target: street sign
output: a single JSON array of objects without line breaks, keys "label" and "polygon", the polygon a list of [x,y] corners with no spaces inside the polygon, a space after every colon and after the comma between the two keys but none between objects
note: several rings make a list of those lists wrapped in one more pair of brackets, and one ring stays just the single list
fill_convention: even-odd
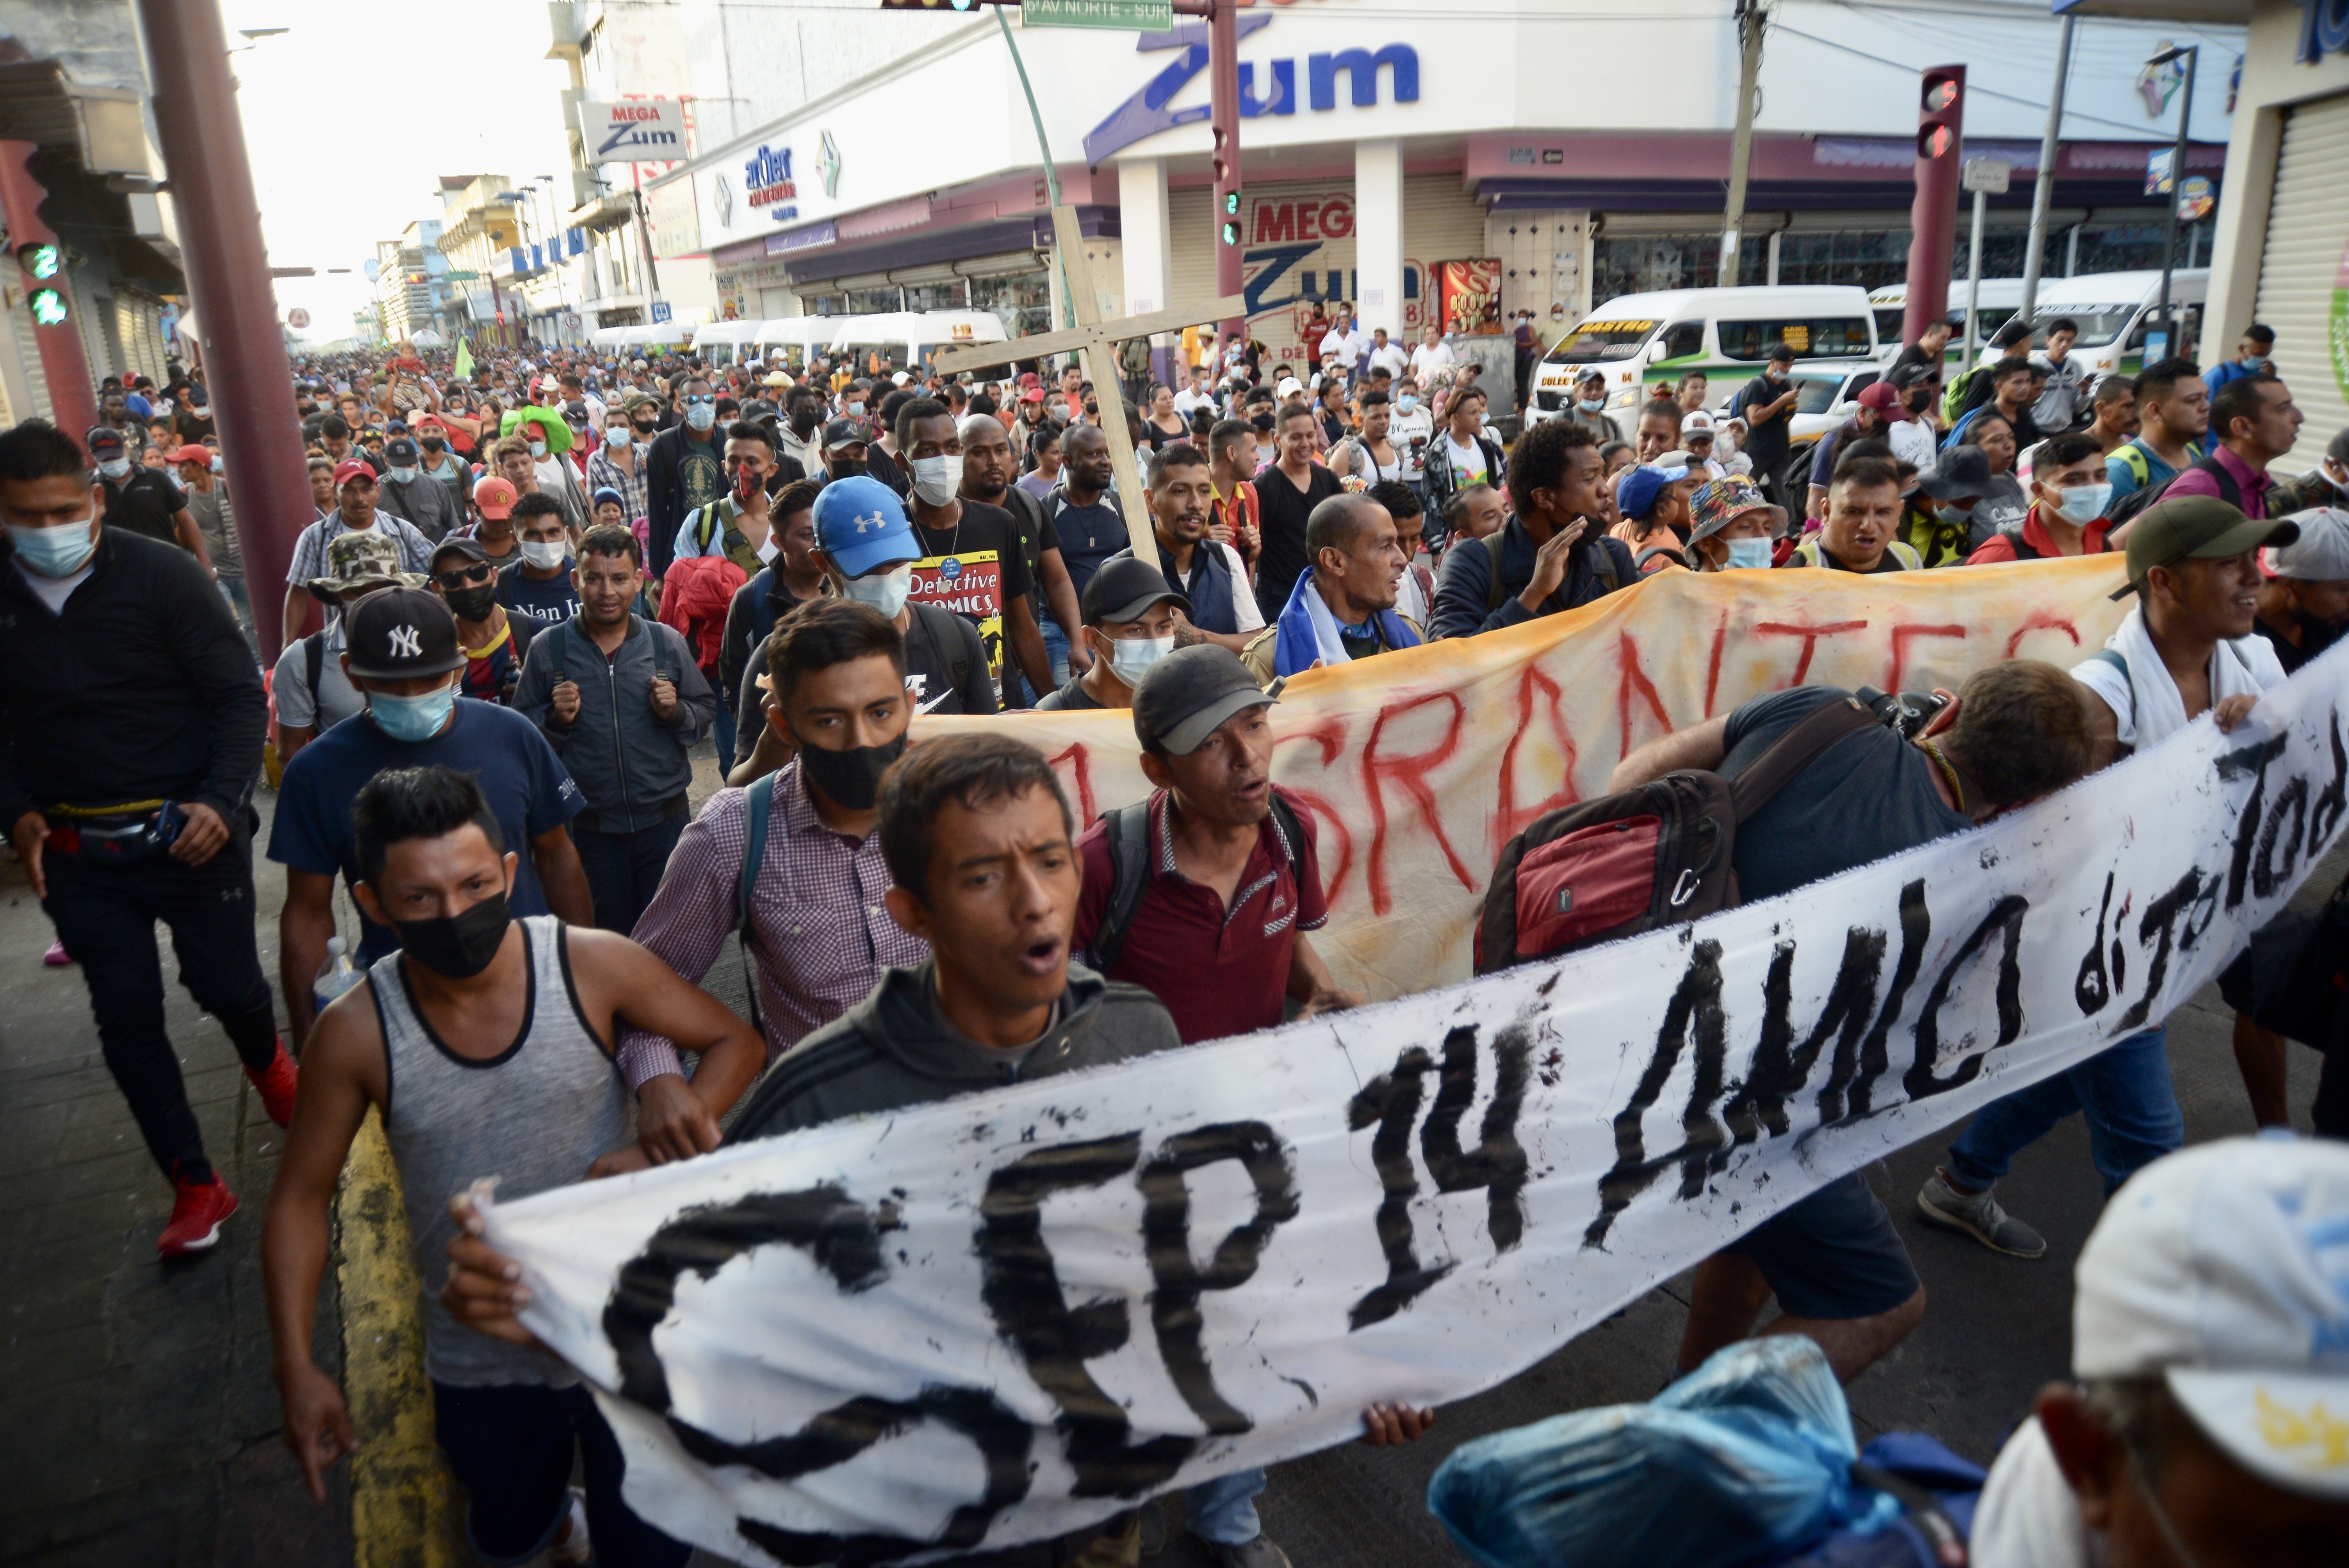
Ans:
[{"label": "street sign", "polygon": [[1019,9],[1023,26],[1072,27],[1152,32],[1170,32],[1174,25],[1172,0],[1024,0]]},{"label": "street sign", "polygon": [[2012,165],[2002,160],[1988,158],[1972,158],[1965,160],[1962,176],[1962,190],[1986,194],[2004,194],[2009,191]]},{"label": "street sign", "polygon": [[289,326],[296,330],[305,329],[310,325],[312,317],[305,308],[295,307],[288,313],[287,321]]},{"label": "street sign", "polygon": [[672,307],[668,302],[655,301],[650,304],[650,319],[652,324],[666,324],[672,320]]}]

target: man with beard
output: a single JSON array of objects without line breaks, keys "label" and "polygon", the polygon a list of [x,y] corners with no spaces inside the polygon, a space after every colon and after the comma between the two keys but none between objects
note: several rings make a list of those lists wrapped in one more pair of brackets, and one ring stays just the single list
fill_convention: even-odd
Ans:
[{"label": "man with beard", "polygon": [[1045,501],[1015,485],[1016,466],[1009,437],[1000,420],[987,412],[967,415],[959,425],[963,460],[962,498],[1008,511],[1015,521],[1031,583],[1041,591],[1041,599],[1054,627],[1076,644],[1074,628],[1081,624],[1076,589],[1062,555],[1059,539]]}]

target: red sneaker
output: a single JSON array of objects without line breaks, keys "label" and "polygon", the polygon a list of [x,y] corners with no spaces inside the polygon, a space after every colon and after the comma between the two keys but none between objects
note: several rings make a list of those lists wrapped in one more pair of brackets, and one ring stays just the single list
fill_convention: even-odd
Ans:
[{"label": "red sneaker", "polygon": [[244,1073],[260,1095],[268,1116],[280,1129],[288,1127],[296,1099],[297,1068],[280,1041],[275,1055],[267,1068],[258,1072],[247,1067]]},{"label": "red sneaker", "polygon": [[211,1181],[201,1183],[182,1179],[174,1180],[176,1197],[171,1218],[158,1240],[159,1253],[166,1259],[212,1248],[219,1241],[223,1222],[234,1212],[239,1203],[234,1194],[215,1176]]}]

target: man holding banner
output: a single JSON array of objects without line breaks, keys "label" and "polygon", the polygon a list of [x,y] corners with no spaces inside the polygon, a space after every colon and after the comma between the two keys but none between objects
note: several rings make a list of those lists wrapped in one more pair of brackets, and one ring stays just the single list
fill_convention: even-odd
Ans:
[{"label": "man holding banner", "polygon": [[[2139,601],[2103,648],[2072,672],[2090,692],[2100,756],[2125,755],[2168,738],[2206,711],[2230,734],[2244,721],[2262,692],[2286,678],[2271,645],[2255,633],[2261,547],[2293,543],[2300,532],[2295,523],[2250,519],[2239,509],[2213,497],[2185,497],[2147,508],[2128,530],[2127,583],[2113,596]],[[2067,1071],[1984,1108],[1950,1150],[1949,1163],[1921,1188],[1916,1202],[1924,1220],[1972,1236],[1992,1250],[2029,1259],[2044,1255],[2047,1244],[2034,1229],[2003,1212],[1992,1192],[2015,1155],[2075,1110],[2086,1117],[2093,1158],[2109,1197],[2134,1171],[2184,1145],[2184,1120],[2170,1079],[2164,1028],[2158,1024]],[[2272,1037],[2241,1057],[2247,1075],[2281,1099],[2283,1040]]]},{"label": "man holding banner", "polygon": [[[1829,746],[1737,828],[1732,852],[1744,901],[1764,900],[1957,831],[2062,789],[2088,772],[2095,756],[2086,706],[2075,682],[2052,665],[2016,659],[1975,673],[1909,743],[1890,727],[1862,729]],[[1750,1331],[1761,1306],[1775,1295],[1783,1311],[1771,1331],[1807,1336],[1825,1348],[1839,1379],[1848,1383],[1907,1336],[1925,1314],[1925,1291],[1883,1204],[1857,1171],[1826,1184],[1749,1232],[1698,1266],[1678,1367],[1684,1374]],[[1694,726],[1640,748],[1617,767],[1610,788],[1628,789],[1682,769],[1704,769],[1733,780],[1811,714],[1850,695],[1829,686],[1802,686],[1750,700],[1724,718]]]}]

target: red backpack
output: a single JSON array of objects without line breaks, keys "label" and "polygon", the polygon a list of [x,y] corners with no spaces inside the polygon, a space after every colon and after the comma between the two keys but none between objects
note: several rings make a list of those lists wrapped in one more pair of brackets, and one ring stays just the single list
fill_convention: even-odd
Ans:
[{"label": "red backpack", "polygon": [[1558,809],[1537,820],[1506,846],[1484,900],[1477,933],[1475,971],[1481,974],[1692,920],[1740,903],[1733,859],[1736,829],[1838,739],[1880,722],[1873,710],[1849,696],[1818,707],[1763,752],[1733,782],[1698,769],[1670,773],[1639,787]]}]

